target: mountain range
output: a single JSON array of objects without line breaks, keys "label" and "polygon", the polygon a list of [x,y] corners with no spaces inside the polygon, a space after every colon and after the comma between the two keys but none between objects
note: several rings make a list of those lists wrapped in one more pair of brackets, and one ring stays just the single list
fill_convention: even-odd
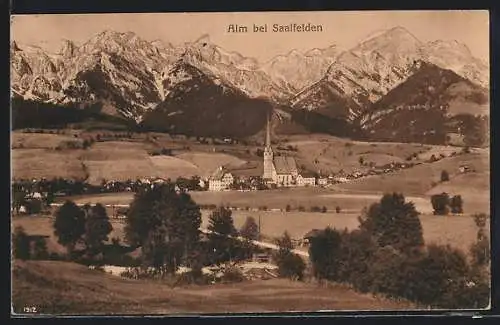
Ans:
[{"label": "mountain range", "polygon": [[[64,40],[58,53],[50,53],[39,47],[11,42],[11,83],[12,97],[32,101],[84,108],[98,103],[102,113],[123,118],[155,129],[203,135],[246,136],[257,133],[264,127],[266,114],[271,110],[283,112],[296,122],[314,131],[310,121],[321,121],[323,131],[333,133],[340,123],[364,134],[389,140],[398,138],[398,132],[391,135],[378,130],[396,119],[401,119],[401,112],[410,112],[412,126],[423,124],[413,120],[426,117],[420,111],[436,111],[445,118],[459,114],[485,115],[489,110],[489,66],[475,57],[465,45],[455,41],[422,42],[401,26],[371,36],[350,49],[343,50],[334,44],[326,48],[302,52],[295,50],[262,63],[236,52],[226,50],[211,42],[207,34],[194,41],[175,46],[159,40],[151,42],[142,39],[132,32],[103,31],[79,46],[70,40]],[[430,132],[429,128],[415,127],[413,138]]]}]

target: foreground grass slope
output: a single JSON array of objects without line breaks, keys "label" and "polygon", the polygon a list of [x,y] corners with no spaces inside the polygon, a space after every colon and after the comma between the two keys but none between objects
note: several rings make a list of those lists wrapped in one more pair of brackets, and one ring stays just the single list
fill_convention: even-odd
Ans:
[{"label": "foreground grass slope", "polygon": [[205,286],[197,286],[193,285],[173,288],[165,283],[152,281],[124,279],[96,271],[89,270],[84,266],[67,262],[43,261],[29,261],[23,262],[15,261],[13,267],[13,304],[15,312],[22,312],[23,306],[35,306],[43,314],[125,314],[208,313],[243,312],[299,311],[334,310],[390,310],[416,308],[408,303],[394,302],[364,294],[359,294],[348,288],[333,284],[326,288],[310,283],[300,283],[282,279],[246,282],[235,284],[220,284]]}]

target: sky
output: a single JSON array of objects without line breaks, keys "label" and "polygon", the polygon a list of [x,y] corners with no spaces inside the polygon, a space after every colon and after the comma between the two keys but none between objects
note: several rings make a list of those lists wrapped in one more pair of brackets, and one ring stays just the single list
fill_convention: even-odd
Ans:
[{"label": "sky", "polygon": [[[11,39],[21,44],[37,45],[51,52],[57,52],[60,48],[63,39],[69,39],[80,45],[103,30],[111,30],[123,32],[132,31],[140,37],[150,41],[158,39],[175,45],[195,40],[207,33],[211,42],[227,50],[236,51],[246,56],[253,57],[261,62],[265,62],[280,54],[284,54],[293,49],[304,51],[314,48],[324,48],[335,44],[342,49],[349,49],[376,32],[400,26],[405,28],[420,40],[424,42],[436,40],[456,40],[467,45],[473,55],[489,63],[489,11],[457,11],[375,11],[285,12],[221,13],[163,13],[141,14],[98,14],[58,15],[54,14],[38,15],[15,15],[11,17]],[[291,24],[289,23],[322,25],[323,32],[296,33],[273,33],[269,30],[273,24]],[[248,27],[249,33],[228,33],[230,23]],[[268,33],[252,33],[253,24],[259,25],[268,24]]]}]

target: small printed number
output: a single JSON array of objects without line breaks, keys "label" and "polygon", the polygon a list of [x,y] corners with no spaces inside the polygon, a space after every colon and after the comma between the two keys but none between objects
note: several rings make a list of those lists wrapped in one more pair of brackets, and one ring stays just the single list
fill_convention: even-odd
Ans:
[{"label": "small printed number", "polygon": [[37,313],[38,311],[37,307],[35,306],[25,306],[23,309],[24,312],[27,313]]}]

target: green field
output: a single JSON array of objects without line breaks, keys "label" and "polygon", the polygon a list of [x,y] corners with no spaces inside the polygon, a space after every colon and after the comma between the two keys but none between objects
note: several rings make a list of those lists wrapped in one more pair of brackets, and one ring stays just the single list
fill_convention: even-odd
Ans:
[{"label": "green field", "polygon": [[166,283],[143,280],[130,280],[87,269],[85,266],[66,262],[44,261],[32,261],[20,262],[16,261],[13,266],[13,307],[16,312],[22,312],[23,306],[34,306],[42,314],[84,314],[88,315],[111,314],[184,314],[188,313],[265,312],[336,310],[386,310],[415,309],[414,305],[401,302],[394,302],[364,294],[358,293],[342,285],[332,284],[326,287],[312,283],[294,282],[282,279],[248,281],[234,284],[220,284],[200,286],[192,285],[173,288]]},{"label": "green field", "polygon": [[[277,237],[282,235],[285,230],[294,238],[299,239],[312,229],[323,229],[327,226],[342,230],[346,228],[352,230],[358,227],[358,217],[361,213],[341,213],[329,212],[325,213],[295,212],[233,211],[232,215],[237,229],[241,228],[248,216],[252,216],[258,223],[260,218],[262,234],[269,237]],[[471,244],[475,241],[477,229],[471,216],[445,216],[421,215],[420,218],[423,230],[424,239],[426,243],[449,244],[467,252]],[[22,226],[28,234],[49,236],[48,245],[50,251],[63,252],[64,248],[59,245],[53,234],[52,223],[54,219],[44,216],[24,216],[22,217],[14,217],[12,221],[13,229],[17,226]],[[124,222],[112,221],[113,230],[109,236],[110,241],[113,237],[124,239]],[[204,210],[202,214],[202,228],[208,227],[210,211]],[[110,216],[113,211],[108,210]]]}]

